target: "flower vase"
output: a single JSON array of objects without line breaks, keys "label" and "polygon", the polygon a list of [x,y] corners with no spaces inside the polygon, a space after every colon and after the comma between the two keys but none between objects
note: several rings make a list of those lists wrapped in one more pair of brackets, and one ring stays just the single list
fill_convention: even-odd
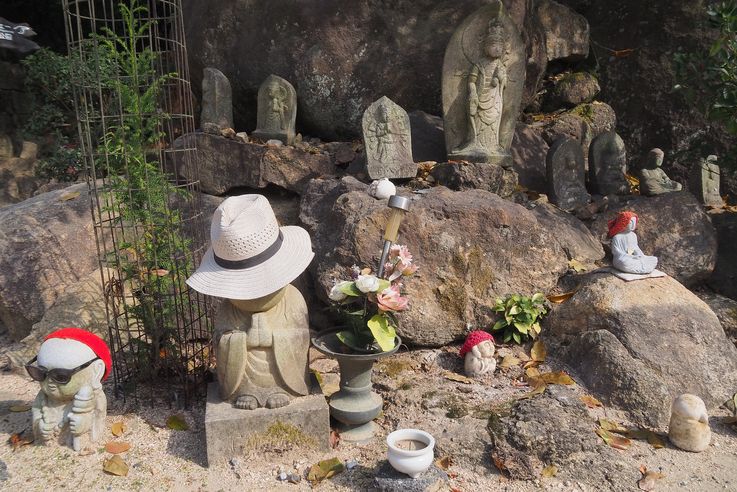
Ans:
[{"label": "flower vase", "polygon": [[336,335],[341,330],[337,329],[319,334],[312,339],[313,346],[322,353],[338,361],[340,372],[340,380],[339,391],[330,396],[329,401],[330,415],[341,424],[340,431],[341,439],[351,442],[365,442],[373,438],[377,425],[372,421],[382,412],[383,400],[380,395],[373,391],[371,378],[374,362],[395,353],[401,343],[400,337],[396,338],[395,346],[391,351],[370,353],[359,353],[342,344]]}]

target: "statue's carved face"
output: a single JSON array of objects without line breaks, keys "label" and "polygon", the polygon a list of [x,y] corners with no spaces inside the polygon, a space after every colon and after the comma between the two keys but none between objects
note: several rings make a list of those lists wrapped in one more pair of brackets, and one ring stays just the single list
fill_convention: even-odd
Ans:
[{"label": "statue's carved face", "polygon": [[[42,391],[48,396],[54,399],[63,400],[72,399],[77,392],[85,385],[92,385],[96,369],[94,364],[74,374],[69,382],[65,384],[60,384],[53,381],[47,377],[41,384]],[[95,361],[101,363],[103,361]]]},{"label": "statue's carved face", "polygon": [[493,342],[490,340],[484,340],[477,345],[481,358],[492,358],[495,350]]},{"label": "statue's carved face", "polygon": [[483,40],[483,53],[491,59],[496,59],[501,57],[504,55],[505,41],[505,34],[503,26],[493,23],[491,23],[488,28],[485,36]]}]

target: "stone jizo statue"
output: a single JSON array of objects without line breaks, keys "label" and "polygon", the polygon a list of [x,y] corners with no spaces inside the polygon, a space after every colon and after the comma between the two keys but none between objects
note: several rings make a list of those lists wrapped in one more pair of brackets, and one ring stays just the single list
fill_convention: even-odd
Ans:
[{"label": "stone jizo statue", "polygon": [[560,138],[550,148],[546,157],[546,172],[549,200],[563,210],[568,211],[587,205],[590,198],[585,186],[585,165],[583,152],[580,145],[572,139]]},{"label": "stone jizo statue", "polygon": [[32,425],[36,443],[46,443],[55,439],[70,446],[76,451],[80,451],[83,445],[96,442],[103,436],[108,401],[102,389],[102,381],[107,377],[112,365],[110,350],[102,339],[93,333],[77,328],[64,328],[51,333],[42,344],[36,357],[25,366],[28,374],[42,386],[32,406]]},{"label": "stone jizo statue", "polygon": [[702,159],[696,167],[692,169],[689,184],[690,189],[700,202],[707,206],[719,208],[724,207],[724,202],[720,194],[720,169],[717,163],[718,159],[716,155],[709,155],[706,159]]},{"label": "stone jizo statue", "polygon": [[413,161],[409,118],[406,112],[398,105],[385,96],[383,96],[368,107],[362,116],[362,128],[366,151],[367,171],[371,179],[386,178],[406,178],[415,177],[417,172],[417,166]]},{"label": "stone jizo statue", "polygon": [[680,449],[693,452],[701,452],[708,448],[711,438],[711,433],[709,425],[709,419],[704,402],[697,396],[690,394],[682,394],[673,401],[671,412],[671,417],[668,432],[670,441]]},{"label": "stone jizo statue", "polygon": [[661,168],[664,158],[664,152],[660,149],[654,148],[647,155],[644,165],[639,171],[640,190],[641,194],[648,196],[652,196],[669,192],[680,191],[683,186],[679,183],[671,180]]},{"label": "stone jizo statue", "polygon": [[478,377],[488,372],[494,372],[496,365],[496,361],[494,357],[495,350],[494,341],[492,335],[484,331],[477,330],[469,333],[464,344],[460,350],[459,355],[464,358],[464,371],[468,377]]},{"label": "stone jizo statue", "polygon": [[642,275],[649,274],[656,268],[658,261],[657,257],[645,255],[638,245],[637,237],[634,232],[637,226],[638,219],[636,214],[632,212],[620,212],[615,219],[608,221],[609,230],[608,235],[611,240],[611,248],[613,259],[613,265],[616,269],[626,273],[638,274]]},{"label": "stone jizo statue", "polygon": [[602,195],[626,195],[631,191],[626,177],[627,164],[626,157],[626,151],[624,143],[620,136],[614,130],[599,135],[592,140],[589,149],[589,182],[592,190]]},{"label": "stone jizo statue", "polygon": [[215,318],[213,341],[216,351],[218,380],[221,398],[232,403],[234,407],[249,410],[262,407],[276,408],[288,405],[292,398],[308,394],[308,366],[309,332],[307,306],[300,292],[289,284],[305,270],[314,256],[309,235],[304,229],[294,226],[280,227],[266,198],[260,195],[241,195],[226,199],[214,213],[211,228],[211,244],[199,268],[186,282],[200,293],[227,299],[221,306]]},{"label": "stone jizo statue", "polygon": [[212,67],[208,67],[203,70],[202,91],[202,108],[200,120],[200,126],[205,130],[209,126],[219,131],[225,129],[234,127],[232,111],[232,95],[230,83],[226,76],[218,69]]},{"label": "stone jizo statue", "polygon": [[295,137],[295,129],[297,102],[295,89],[288,81],[275,75],[271,75],[262,83],[258,93],[257,127],[252,136],[265,141],[273,139],[281,140],[286,145],[292,144]]}]

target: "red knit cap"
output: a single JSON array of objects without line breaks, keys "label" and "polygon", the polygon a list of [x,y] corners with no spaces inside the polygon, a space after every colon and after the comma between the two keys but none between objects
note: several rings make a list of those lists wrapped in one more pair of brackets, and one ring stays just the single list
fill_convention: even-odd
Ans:
[{"label": "red knit cap", "polygon": [[625,229],[633,217],[637,220],[639,220],[637,216],[634,212],[627,211],[621,212],[613,219],[608,221],[608,237],[611,238]]},{"label": "red knit cap", "polygon": [[112,364],[111,353],[105,341],[101,338],[93,333],[79,328],[70,327],[60,329],[46,336],[45,341],[54,338],[76,340],[88,346],[105,364],[106,370],[102,380],[106,379],[110,372]]},{"label": "red knit cap", "polygon": [[475,346],[484,341],[489,340],[494,341],[493,336],[487,332],[479,330],[477,330],[469,333],[464,344],[461,349],[459,355],[463,357]]}]

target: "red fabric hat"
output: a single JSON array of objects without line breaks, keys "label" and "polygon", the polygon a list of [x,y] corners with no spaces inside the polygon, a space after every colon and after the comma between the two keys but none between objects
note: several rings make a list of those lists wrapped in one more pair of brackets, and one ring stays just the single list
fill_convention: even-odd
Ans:
[{"label": "red fabric hat", "polygon": [[608,237],[611,238],[625,229],[633,217],[637,220],[639,220],[637,216],[634,212],[627,211],[621,212],[613,219],[608,221]]},{"label": "red fabric hat", "polygon": [[459,355],[463,357],[475,346],[484,341],[489,340],[494,341],[493,336],[487,332],[479,330],[477,330],[469,333],[464,344],[461,349]]},{"label": "red fabric hat", "polygon": [[76,340],[88,346],[105,364],[106,370],[102,380],[106,379],[111,371],[112,363],[111,354],[109,348],[104,340],[93,333],[79,328],[70,327],[60,329],[46,336],[45,341],[54,338]]}]

